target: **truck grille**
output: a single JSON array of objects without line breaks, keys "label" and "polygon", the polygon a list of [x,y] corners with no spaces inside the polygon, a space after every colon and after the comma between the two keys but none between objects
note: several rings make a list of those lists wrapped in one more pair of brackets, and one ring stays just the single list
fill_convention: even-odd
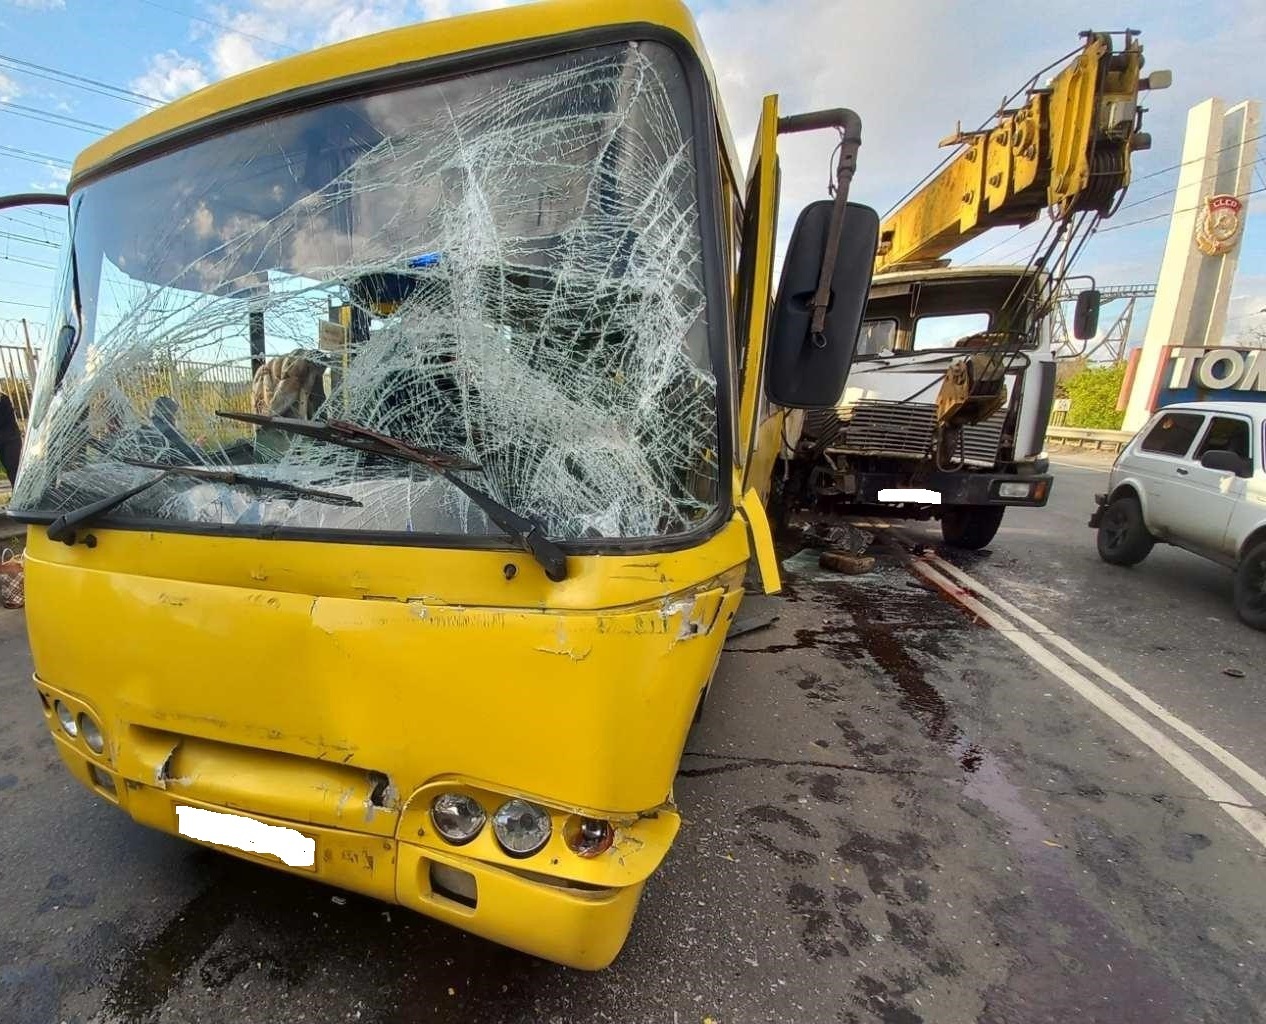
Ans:
[{"label": "truck grille", "polygon": [[[805,432],[816,438],[826,441],[828,450],[848,454],[918,459],[929,457],[934,448],[936,408],[934,404],[864,400],[843,411],[830,410],[809,414]],[[991,467],[997,464],[1006,413],[1005,407],[983,422],[963,429],[963,460],[970,465]]]}]

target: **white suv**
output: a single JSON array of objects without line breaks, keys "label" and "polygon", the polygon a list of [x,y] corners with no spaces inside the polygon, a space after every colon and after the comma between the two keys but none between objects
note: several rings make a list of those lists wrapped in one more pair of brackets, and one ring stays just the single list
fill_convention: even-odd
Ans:
[{"label": "white suv", "polygon": [[1114,565],[1133,565],[1144,559],[1157,541],[1174,544],[1234,569],[1234,604],[1241,619],[1254,628],[1266,629],[1266,463],[1264,459],[1266,404],[1223,402],[1171,405],[1157,412],[1121,453],[1111,471],[1108,494],[1096,495],[1098,506],[1089,524],[1098,529],[1097,544],[1100,557]]}]

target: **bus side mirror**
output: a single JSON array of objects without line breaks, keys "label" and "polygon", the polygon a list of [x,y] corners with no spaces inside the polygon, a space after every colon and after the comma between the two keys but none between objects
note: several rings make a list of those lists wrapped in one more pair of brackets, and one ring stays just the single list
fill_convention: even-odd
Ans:
[{"label": "bus side mirror", "polygon": [[869,290],[878,241],[879,217],[872,208],[848,202],[831,282],[831,294],[822,334],[812,336],[813,300],[819,282],[833,203],[827,199],[807,205],[797,220],[784,261],[781,279],[771,318],[766,371],[766,394],[772,403],[788,408],[831,408],[839,401],[855,353]]},{"label": "bus side mirror", "polygon": [[1087,340],[1093,338],[1097,331],[1098,327],[1101,299],[1101,293],[1096,289],[1087,289],[1078,293],[1075,308],[1073,322],[1073,333],[1075,338],[1079,340]]}]

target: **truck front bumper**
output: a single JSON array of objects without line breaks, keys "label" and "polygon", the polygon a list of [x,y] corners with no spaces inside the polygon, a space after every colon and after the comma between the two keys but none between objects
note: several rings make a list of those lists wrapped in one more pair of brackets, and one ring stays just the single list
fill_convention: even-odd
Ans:
[{"label": "truck front bumper", "polygon": [[857,493],[854,501],[861,504],[882,506],[903,500],[880,492],[915,488],[938,493],[940,502],[929,499],[923,503],[914,498],[908,499],[909,504],[976,506],[987,505],[1041,507],[1047,504],[1054,477],[1048,474],[1023,475],[1011,473],[934,472],[914,482],[907,474],[863,473],[857,475]]}]

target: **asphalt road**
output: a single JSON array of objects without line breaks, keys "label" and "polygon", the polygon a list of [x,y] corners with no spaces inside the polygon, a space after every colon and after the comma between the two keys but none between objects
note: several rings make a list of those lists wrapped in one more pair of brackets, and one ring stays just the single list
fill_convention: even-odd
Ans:
[{"label": "asphalt road", "polygon": [[[194,1022],[629,1021],[736,1024],[743,1021],[940,1022],[1246,1022],[1266,1020],[1266,849],[1232,815],[1266,799],[1236,779],[1246,804],[1212,798],[1145,741],[1032,657],[1011,631],[993,628],[912,571],[912,544],[935,541],[936,531],[914,525],[880,541],[875,572],[847,579],[817,569],[815,556],[792,558],[772,626],[731,639],[703,721],[690,739],[675,793],[686,822],[665,866],[648,887],[628,947],[609,971],[584,975],[512,953],[407,912],[247,864],[141,828],[67,778],[43,729],[18,613],[0,613],[0,1022]],[[1125,678],[1182,721],[1266,774],[1264,636],[1242,628],[1230,610],[1228,573],[1164,548],[1131,571],[1100,565],[1085,521],[1102,467],[1060,466],[1050,508],[1011,514],[989,552],[952,560],[974,578]],[[1194,756],[1230,779],[1225,767],[1198,750]]]}]

